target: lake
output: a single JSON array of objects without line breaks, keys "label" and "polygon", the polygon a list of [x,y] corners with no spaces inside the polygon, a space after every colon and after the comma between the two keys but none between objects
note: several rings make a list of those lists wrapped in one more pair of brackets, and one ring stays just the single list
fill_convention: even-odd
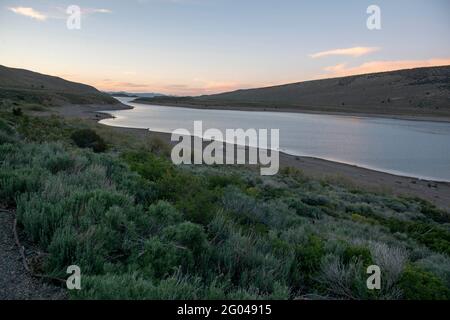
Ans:
[{"label": "lake", "polygon": [[280,151],[293,155],[313,157],[350,164],[390,173],[439,181],[450,181],[450,123],[425,121],[414,121],[382,118],[327,115],[296,113],[216,110],[204,110],[132,103],[130,98],[117,98],[123,103],[133,107],[135,109],[115,111],[104,111],[116,117],[112,119],[103,119],[100,123],[112,126],[148,129],[154,131],[170,133],[177,128],[185,128],[193,133],[193,121],[203,120],[203,129],[216,128],[221,130],[242,128],[269,129],[280,129]]}]

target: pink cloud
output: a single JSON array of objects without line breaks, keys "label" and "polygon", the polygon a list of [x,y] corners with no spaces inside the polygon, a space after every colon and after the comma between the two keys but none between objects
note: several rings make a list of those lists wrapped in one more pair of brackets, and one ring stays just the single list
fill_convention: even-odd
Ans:
[{"label": "pink cloud", "polygon": [[310,55],[311,58],[320,58],[330,56],[345,56],[358,57],[369,54],[373,52],[378,51],[381,49],[377,47],[352,47],[350,48],[336,49],[315,53]]},{"label": "pink cloud", "polygon": [[45,14],[41,13],[30,7],[13,7],[9,8],[9,10],[17,14],[25,16],[41,21],[45,21],[47,18],[47,16]]},{"label": "pink cloud", "polygon": [[422,67],[441,66],[446,65],[450,65],[450,58],[444,58],[442,59],[414,60],[404,60],[382,61],[373,61],[364,63],[358,66],[352,67],[347,67],[347,64],[343,63],[332,66],[330,66],[323,69],[328,73],[320,76],[320,78],[334,77],[347,76],[361,74],[381,72]]}]

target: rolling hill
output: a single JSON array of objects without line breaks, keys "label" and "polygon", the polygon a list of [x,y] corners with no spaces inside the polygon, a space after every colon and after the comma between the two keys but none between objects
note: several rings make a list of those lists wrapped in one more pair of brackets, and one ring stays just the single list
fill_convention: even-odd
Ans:
[{"label": "rolling hill", "polygon": [[412,111],[415,113],[450,114],[450,66],[420,68],[336,78],[302,82],[270,87],[237,91],[219,94],[197,97],[198,101],[213,102],[221,101],[229,103],[266,104],[273,106],[288,107],[309,110],[350,111],[358,112],[391,113],[403,113]]},{"label": "rolling hill", "polygon": [[450,118],[450,66],[419,68],[387,72],[357,75],[345,77],[301,82],[262,88],[240,90],[218,94],[193,97],[172,97],[138,98],[135,102],[148,103],[155,103],[202,108],[208,108],[289,111],[372,114],[373,115],[395,115],[441,117]]},{"label": "rolling hill", "polygon": [[18,100],[31,103],[38,103],[50,105],[63,103],[86,104],[104,104],[117,103],[117,101],[108,95],[101,92],[91,86],[79,83],[68,81],[61,78],[42,74],[24,69],[11,68],[0,65],[0,99],[4,100],[8,99],[13,100]]}]

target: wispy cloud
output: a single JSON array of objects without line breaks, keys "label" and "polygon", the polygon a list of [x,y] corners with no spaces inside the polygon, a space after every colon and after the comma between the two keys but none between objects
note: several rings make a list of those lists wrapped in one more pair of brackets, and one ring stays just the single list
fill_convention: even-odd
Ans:
[{"label": "wispy cloud", "polygon": [[333,76],[333,77],[346,76],[361,74],[390,71],[413,68],[424,67],[441,66],[446,65],[450,65],[450,58],[433,58],[435,59],[421,60],[404,60],[382,61],[373,61],[364,63],[358,66],[351,67],[347,67],[345,63],[327,67],[323,69],[328,73],[319,77],[322,78]]},{"label": "wispy cloud", "polygon": [[[51,8],[46,12],[40,12],[33,8],[29,7],[10,7],[9,10],[17,14],[29,17],[40,21],[44,21],[48,19],[66,19],[67,17],[66,8],[62,7],[57,7]],[[102,8],[81,8],[81,14],[85,16],[96,14],[109,14],[113,12],[110,9]]]},{"label": "wispy cloud", "polygon": [[8,9],[17,14],[25,16],[41,21],[45,21],[47,18],[47,16],[45,14],[41,13],[30,7],[11,7]]},{"label": "wispy cloud", "polygon": [[378,47],[354,47],[350,48],[334,49],[315,53],[310,55],[311,58],[320,58],[330,56],[345,56],[358,57],[372,53],[373,52],[378,51],[381,49]]},{"label": "wispy cloud", "polygon": [[82,9],[82,13],[85,14],[103,13],[107,14],[113,12],[109,9],[101,8],[85,8],[87,9]]}]

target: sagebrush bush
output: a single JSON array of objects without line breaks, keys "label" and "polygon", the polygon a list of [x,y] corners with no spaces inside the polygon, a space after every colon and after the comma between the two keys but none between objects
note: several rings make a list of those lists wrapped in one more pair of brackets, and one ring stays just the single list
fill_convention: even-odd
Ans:
[{"label": "sagebrush bush", "polygon": [[418,266],[424,270],[436,275],[445,282],[447,288],[450,288],[450,257],[440,254],[432,254],[415,262]]},{"label": "sagebrush bush", "polygon": [[157,136],[154,136],[147,140],[146,143],[147,150],[154,154],[156,154],[164,156],[170,156],[170,150],[171,150],[168,144],[161,138]]},{"label": "sagebrush bush", "polygon": [[332,297],[344,299],[369,299],[374,292],[367,289],[365,269],[361,260],[353,260],[348,263],[344,263],[341,258],[331,254],[327,254],[322,261],[320,272],[317,278],[319,282]]},{"label": "sagebrush bush", "polygon": [[403,298],[410,300],[446,300],[450,299],[450,291],[438,277],[414,265],[407,265],[399,281],[399,286],[403,293]]},{"label": "sagebrush bush", "polygon": [[342,255],[343,262],[346,264],[357,261],[361,261],[362,265],[366,267],[373,264],[373,260],[371,252],[367,247],[355,245],[346,245]]},{"label": "sagebrush bush", "polygon": [[72,133],[71,138],[78,147],[83,148],[91,148],[95,152],[104,152],[107,148],[105,141],[92,129],[80,129]]},{"label": "sagebrush bush", "polygon": [[168,202],[162,200],[150,206],[148,212],[150,216],[155,219],[155,223],[161,226],[171,225],[182,222],[182,217],[181,213]]},{"label": "sagebrush bush", "polygon": [[182,247],[187,248],[195,254],[199,254],[203,251],[207,249],[207,238],[203,227],[197,224],[189,222],[182,222],[182,223],[165,228],[162,232],[162,236],[163,238],[175,243]]},{"label": "sagebrush bush", "polygon": [[4,120],[0,118],[0,145],[8,143],[14,143],[18,141],[17,134],[14,128],[8,123]]},{"label": "sagebrush bush", "polygon": [[194,263],[194,256],[192,252],[189,248],[178,245],[169,241],[165,241],[156,236],[146,241],[141,251],[136,259],[138,264],[141,266],[141,271],[145,276],[156,279],[160,279],[171,274],[179,268],[182,267],[184,271],[192,270]]},{"label": "sagebrush bush", "polygon": [[32,192],[38,189],[42,182],[46,173],[42,170],[34,170],[26,168],[13,170],[1,168],[0,175],[0,202],[7,206],[11,206],[15,204],[16,197],[24,193]]},{"label": "sagebrush bush", "polygon": [[[92,150],[76,148],[70,145],[70,131],[59,119],[37,120],[30,118],[9,116],[17,121],[20,133],[33,143],[16,140],[0,145],[0,204],[6,206],[16,206],[19,228],[45,252],[44,270],[46,274],[64,277],[67,265],[78,264],[83,272],[83,290],[70,293],[76,298],[129,299],[292,299],[304,296],[352,299],[384,299],[401,298],[446,299],[450,284],[448,251],[449,235],[444,212],[421,200],[400,198],[355,190],[341,184],[310,179],[294,172],[272,177],[261,177],[251,170],[243,168],[194,166],[177,167],[164,157],[147,151],[128,151],[116,153],[96,153]],[[382,290],[378,292],[368,291],[366,285],[366,267],[373,262],[382,268]],[[0,123],[0,133],[8,131],[13,125]],[[57,139],[57,143],[39,142]]]},{"label": "sagebrush bush", "polygon": [[15,116],[22,116],[23,114],[23,112],[21,108],[13,108],[12,110],[12,114]]}]

